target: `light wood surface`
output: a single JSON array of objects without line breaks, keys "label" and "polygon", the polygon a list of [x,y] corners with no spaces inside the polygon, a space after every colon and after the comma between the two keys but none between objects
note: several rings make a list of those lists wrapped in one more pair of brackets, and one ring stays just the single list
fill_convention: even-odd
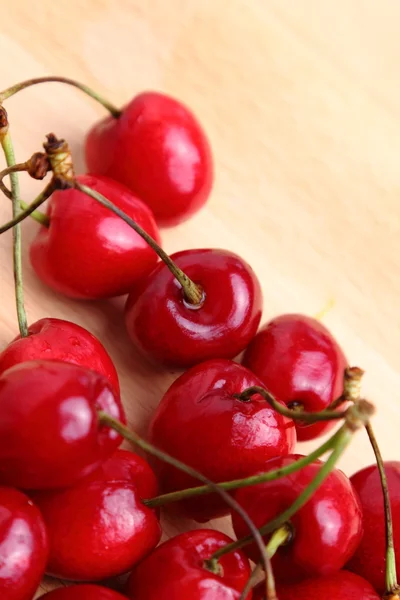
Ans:
[{"label": "light wood surface", "polygon": [[[261,279],[265,296],[264,321],[281,312],[317,313],[333,299],[334,305],[323,319],[346,349],[350,362],[366,369],[364,392],[378,408],[374,423],[385,458],[399,458],[398,429],[400,422],[400,280],[398,273],[400,250],[400,122],[399,35],[400,4],[395,0],[174,0],[70,0],[66,3],[43,0],[34,6],[26,0],[11,1],[0,29],[1,88],[34,76],[57,74],[83,80],[118,104],[144,89],[162,89],[185,101],[196,111],[210,137],[216,158],[216,182],[209,206],[189,222],[162,234],[167,251],[196,247],[218,246],[233,249],[250,262]],[[26,251],[37,225],[31,222],[23,224],[26,305],[30,323],[45,315],[75,320],[101,338],[117,364],[131,425],[143,432],[155,406],[176,374],[155,369],[140,359],[124,333],[120,300],[97,303],[72,302],[52,293],[37,280],[29,264]],[[24,92],[6,102],[19,161],[39,149],[48,131],[66,137],[73,147],[77,169],[83,171],[82,140],[89,126],[105,113],[96,104],[75,90],[53,83]],[[0,344],[4,347],[17,333],[13,294],[10,234],[0,236],[1,309]],[[365,435],[359,433],[342,464],[348,473],[373,460]],[[29,201],[40,187],[22,176],[24,196]],[[168,535],[192,524],[167,521],[165,528]],[[2,223],[10,218],[10,203],[4,198],[0,205]]]}]

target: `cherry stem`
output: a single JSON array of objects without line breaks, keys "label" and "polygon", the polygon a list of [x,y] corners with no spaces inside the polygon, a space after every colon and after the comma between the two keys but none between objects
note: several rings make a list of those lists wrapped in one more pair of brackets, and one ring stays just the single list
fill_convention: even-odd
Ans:
[{"label": "cherry stem", "polygon": [[[0,234],[1,234],[14,227],[26,218],[34,213],[38,207],[46,201],[56,189],[55,185],[54,180],[51,180],[45,188],[32,203],[28,205],[26,209],[18,213],[12,220],[5,224],[0,227]],[[39,221],[41,225],[48,227],[50,221],[47,215],[43,214],[45,213],[38,212],[35,218],[36,220],[40,219]]]},{"label": "cherry stem", "polygon": [[[142,438],[137,434],[126,427],[126,426],[103,411],[99,411],[98,416],[100,424],[111,428],[118,432],[122,437],[143,450],[148,453],[193,477],[198,479],[213,489],[215,493],[219,494],[232,510],[236,511],[245,522],[253,535],[253,539],[257,544],[260,551],[265,570],[269,572],[269,565],[270,561],[265,548],[264,542],[260,533],[247,513],[229,493],[219,487],[219,485],[213,482],[196,470],[175,458],[169,455]],[[211,560],[211,562],[206,561],[211,571],[215,568],[215,561]]]},{"label": "cherry stem", "polygon": [[118,216],[123,220],[141,236],[156,253],[168,268],[180,284],[183,290],[185,298],[189,304],[194,307],[201,306],[204,300],[204,295],[203,290],[190,279],[171,259],[168,255],[157,243],[154,239],[123,211],[106,198],[103,195],[87,186],[75,181],[75,188],[91,197]]},{"label": "cherry stem", "polygon": [[258,394],[262,396],[270,405],[275,411],[284,416],[296,420],[298,420],[309,423],[314,423],[320,421],[325,421],[345,418],[346,414],[346,411],[336,411],[326,410],[314,413],[294,410],[287,407],[276,400],[272,394],[265,389],[259,386],[253,386],[234,396],[243,402],[250,401],[252,395]]},{"label": "cherry stem", "polygon": [[0,189],[7,198],[12,199],[12,194],[10,190],[6,187],[3,181],[4,177],[12,173],[19,172],[27,170],[27,162],[23,163],[19,163],[12,166],[6,168],[0,172]]},{"label": "cherry stem", "polygon": [[105,109],[109,111],[113,117],[117,118],[121,115],[121,111],[111,103],[89,87],[81,83],[69,78],[54,76],[49,76],[47,77],[33,78],[19,83],[8,88],[0,93],[0,105],[9,98],[22,90],[35,85],[43,83],[57,82],[67,84],[79,89],[102,105]]},{"label": "cherry stem", "polygon": [[[261,473],[245,478],[219,483],[218,486],[222,489],[228,491],[276,480],[282,478],[298,471],[319,458],[334,447],[337,434],[337,432],[316,450],[304,457],[283,468]],[[153,508],[165,505],[174,502],[197,496],[213,493],[213,489],[206,485],[186,489],[168,493],[149,499],[143,501],[148,507]]]},{"label": "cherry stem", "polygon": [[[29,335],[28,330],[27,318],[24,305],[24,299],[22,275],[22,260],[21,237],[21,226],[18,224],[13,227],[13,264],[15,291],[16,305],[19,328],[21,337],[26,337]],[[14,171],[10,173],[13,213],[14,218],[18,217],[20,210],[20,199],[19,180],[18,173]],[[12,140],[7,127],[7,131],[1,135],[1,143],[8,167],[12,167],[16,164],[14,150]]]},{"label": "cherry stem", "polygon": [[326,409],[331,410],[335,409],[340,405],[346,402],[352,402],[356,401],[360,398],[362,378],[364,374],[364,372],[361,368],[357,367],[347,367],[344,372],[343,391],[342,395],[333,401]]}]

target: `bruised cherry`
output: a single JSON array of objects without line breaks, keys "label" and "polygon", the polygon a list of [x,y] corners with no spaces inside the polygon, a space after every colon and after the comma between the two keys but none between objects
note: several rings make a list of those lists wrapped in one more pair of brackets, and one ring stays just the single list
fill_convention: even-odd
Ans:
[{"label": "bruised cherry", "polygon": [[126,597],[110,589],[98,585],[82,584],[80,585],[76,585],[69,587],[63,587],[49,592],[40,598],[40,600],[126,600]]}]

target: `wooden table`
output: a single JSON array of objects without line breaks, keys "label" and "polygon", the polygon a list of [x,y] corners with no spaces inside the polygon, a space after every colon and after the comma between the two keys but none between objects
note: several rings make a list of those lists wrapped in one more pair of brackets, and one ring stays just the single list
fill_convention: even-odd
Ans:
[{"label": "wooden table", "polygon": [[[210,136],[215,155],[217,172],[215,187],[207,208],[189,222],[162,234],[167,251],[193,247],[216,246],[233,249],[250,262],[262,281],[265,295],[264,321],[281,312],[319,313],[331,300],[335,303],[323,319],[344,346],[350,360],[366,370],[364,392],[378,406],[374,424],[386,458],[398,458],[398,429],[400,422],[400,279],[398,275],[400,250],[399,199],[400,185],[400,84],[398,67],[400,6],[396,0],[297,0],[169,0],[118,0],[71,0],[67,3],[44,0],[28,10],[26,0],[9,1],[0,36],[1,88],[33,76],[59,74],[82,80],[120,104],[144,89],[162,89],[187,102],[198,114]],[[37,225],[26,222],[23,227],[26,305],[30,322],[45,316],[63,317],[80,323],[103,339],[119,369],[125,402],[133,426],[144,432],[153,409],[176,374],[154,369],[140,359],[128,341],[121,315],[122,301],[75,303],[54,294],[35,279],[26,252]],[[7,103],[18,160],[24,160],[40,147],[46,133],[52,131],[69,139],[78,171],[83,171],[82,139],[89,126],[103,114],[101,108],[75,90],[51,83],[22,93]],[[0,344],[4,347],[17,332],[13,293],[10,234],[0,236],[1,302]],[[342,463],[349,473],[373,460],[365,435],[359,433]],[[24,197],[32,200],[40,186],[22,176]],[[2,221],[10,219],[10,204],[5,198],[0,206]],[[167,521],[167,535],[181,529],[183,524]]]}]

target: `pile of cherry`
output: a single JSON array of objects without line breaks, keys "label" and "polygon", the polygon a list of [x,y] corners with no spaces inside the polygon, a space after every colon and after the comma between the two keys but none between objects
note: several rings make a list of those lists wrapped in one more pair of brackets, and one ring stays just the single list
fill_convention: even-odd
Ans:
[{"label": "pile of cherry", "polygon": [[[360,397],[361,369],[350,368],[342,349],[318,319],[290,313],[272,319],[258,331],[262,314],[262,291],[255,273],[237,254],[220,249],[186,250],[168,257],[161,248],[158,226],[173,225],[186,219],[205,203],[212,187],[213,165],[209,142],[193,114],[179,102],[158,92],[141,94],[120,111],[78,83],[64,80],[94,96],[109,110],[110,116],[92,129],[86,139],[86,159],[90,174],[75,176],[67,143],[50,134],[44,151],[15,166],[7,114],[2,106],[0,137],[8,166],[1,174],[1,189],[13,202],[13,219],[1,231],[13,228],[17,302],[20,333],[0,354],[0,594],[1,600],[32,600],[44,573],[76,583],[45,594],[46,600],[217,600],[227,599],[316,600],[321,598],[368,600],[397,597],[396,563],[391,540],[400,554],[400,462],[384,463],[393,518],[384,505],[381,470],[374,464],[349,478],[334,466],[356,430],[365,427],[374,441],[369,422],[372,407]],[[187,370],[171,385],[154,413],[146,441],[127,428],[116,369],[101,342],[77,324],[49,317],[27,326],[20,278],[20,221],[30,215],[41,223],[29,250],[33,269],[45,284],[68,297],[91,300],[128,294],[125,313],[127,330],[134,344],[152,361]],[[204,525],[161,543],[160,506]],[[51,180],[37,200],[25,206],[18,197],[18,170],[40,179],[51,173]],[[312,440],[328,432],[338,422],[341,426],[309,456],[295,454],[296,441]],[[210,519],[230,515],[237,541],[205,525]],[[31,80],[0,93],[1,103],[12,95],[42,80]],[[119,448],[124,437],[147,453],[142,455]],[[46,214],[36,210],[49,197]],[[11,191],[2,182],[10,175]]]}]

